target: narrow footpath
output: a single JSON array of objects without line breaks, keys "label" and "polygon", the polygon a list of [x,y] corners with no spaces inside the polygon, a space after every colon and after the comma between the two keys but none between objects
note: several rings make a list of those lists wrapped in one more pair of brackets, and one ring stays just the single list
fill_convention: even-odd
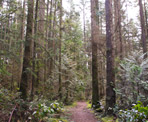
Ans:
[{"label": "narrow footpath", "polygon": [[99,122],[95,117],[93,113],[92,114],[88,108],[87,110],[87,106],[86,102],[78,102],[76,107],[70,109],[70,112],[72,116],[71,117],[71,122]]}]

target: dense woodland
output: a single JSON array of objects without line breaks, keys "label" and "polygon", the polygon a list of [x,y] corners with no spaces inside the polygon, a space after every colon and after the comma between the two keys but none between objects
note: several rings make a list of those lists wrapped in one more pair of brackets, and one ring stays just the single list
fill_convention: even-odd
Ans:
[{"label": "dense woodland", "polygon": [[[148,0],[79,0],[79,4],[75,4],[75,0],[0,0],[0,122],[50,122],[48,118],[56,118],[55,114],[63,112],[64,105],[69,105],[76,101],[89,101],[94,110],[104,116],[112,116],[120,122],[148,122],[148,61],[147,54],[148,32]],[[131,5],[138,9],[138,15],[133,19],[128,15]],[[65,1],[69,7],[65,7]],[[92,15],[89,17],[89,12]]]}]

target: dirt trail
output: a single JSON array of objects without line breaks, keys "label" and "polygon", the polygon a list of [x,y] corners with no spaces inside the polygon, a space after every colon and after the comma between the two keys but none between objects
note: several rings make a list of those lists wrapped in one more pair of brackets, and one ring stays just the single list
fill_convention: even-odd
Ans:
[{"label": "dirt trail", "polygon": [[87,105],[86,102],[78,102],[76,107],[72,108],[71,107],[70,113],[72,114],[71,119],[72,121],[70,122],[98,122],[98,121],[93,114],[94,113],[92,113],[87,109]]}]

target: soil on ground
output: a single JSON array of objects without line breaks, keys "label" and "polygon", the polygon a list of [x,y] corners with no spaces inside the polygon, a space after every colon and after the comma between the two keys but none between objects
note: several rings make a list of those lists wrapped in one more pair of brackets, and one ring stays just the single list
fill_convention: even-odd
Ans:
[{"label": "soil on ground", "polygon": [[91,112],[87,107],[87,106],[86,102],[78,102],[76,107],[72,108],[71,108],[69,112],[71,113],[71,122],[98,122],[98,120],[96,119],[94,114],[92,113]]}]

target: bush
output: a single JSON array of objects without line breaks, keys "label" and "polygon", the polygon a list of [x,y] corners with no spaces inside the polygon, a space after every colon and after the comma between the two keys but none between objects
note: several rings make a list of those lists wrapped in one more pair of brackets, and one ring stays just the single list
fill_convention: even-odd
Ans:
[{"label": "bush", "polygon": [[132,107],[132,104],[136,103],[139,101],[140,101],[145,105],[147,104],[148,98],[148,78],[148,58],[144,59],[143,57],[144,55],[140,52],[132,52],[126,59],[125,57],[123,61],[121,61],[118,74],[117,77],[116,85],[116,89],[114,89],[116,93],[117,97],[117,101],[118,105],[121,109],[130,108]]},{"label": "bush", "polygon": [[56,101],[54,102],[52,102],[48,107],[45,103],[41,104],[42,103],[38,104],[38,105],[37,109],[33,112],[33,116],[36,116],[34,117],[40,120],[44,119],[46,117],[51,117],[52,114],[56,114],[62,112],[63,111],[63,107],[61,103],[59,103]]},{"label": "bush", "polygon": [[148,122],[148,106],[144,107],[142,103],[142,102],[139,101],[138,104],[134,105],[131,110],[127,110],[123,111],[125,110],[120,110],[119,119],[120,117],[120,122]]}]

